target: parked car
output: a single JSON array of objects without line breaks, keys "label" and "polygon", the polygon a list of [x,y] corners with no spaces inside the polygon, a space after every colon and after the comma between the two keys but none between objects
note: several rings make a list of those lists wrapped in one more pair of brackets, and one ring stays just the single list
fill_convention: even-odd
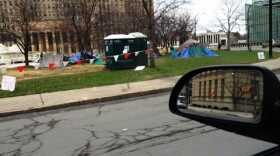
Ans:
[{"label": "parked car", "polygon": [[179,96],[177,100],[178,100],[177,103],[178,108],[185,109],[186,109],[185,98],[184,96]]},{"label": "parked car", "polygon": [[[272,39],[272,47],[280,47],[280,39]],[[269,46],[269,41],[265,41],[267,42],[262,43],[262,48],[265,48]]]}]

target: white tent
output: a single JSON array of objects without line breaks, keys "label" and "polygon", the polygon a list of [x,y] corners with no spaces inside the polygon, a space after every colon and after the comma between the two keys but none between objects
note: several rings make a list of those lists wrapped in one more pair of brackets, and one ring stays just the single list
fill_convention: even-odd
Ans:
[{"label": "white tent", "polygon": [[8,53],[20,53],[21,52],[19,47],[17,45],[13,45],[10,47],[8,47]]},{"label": "white tent", "polygon": [[20,53],[21,52],[19,47],[17,45],[13,45],[10,47],[8,47],[2,44],[0,44],[0,53],[3,53],[1,54],[6,53]]},{"label": "white tent", "polygon": [[0,54],[3,53],[7,53],[8,49],[6,46],[0,43]]}]

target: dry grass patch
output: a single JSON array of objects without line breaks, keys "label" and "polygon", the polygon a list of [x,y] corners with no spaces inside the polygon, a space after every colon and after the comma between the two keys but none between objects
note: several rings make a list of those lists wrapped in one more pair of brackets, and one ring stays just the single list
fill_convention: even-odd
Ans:
[{"label": "dry grass patch", "polygon": [[[19,72],[16,68],[11,69],[7,69],[6,73],[5,75],[17,77],[17,81],[33,79],[38,78],[56,76],[69,75],[73,74],[86,73],[90,73],[95,72],[102,71],[106,70],[105,66],[99,65],[94,65],[84,64],[82,65],[77,65],[69,66],[61,68],[55,68],[51,69],[47,68],[40,68],[37,70],[34,69],[34,67],[31,67],[25,68],[23,72]],[[2,79],[2,75],[0,79],[1,80]]]}]

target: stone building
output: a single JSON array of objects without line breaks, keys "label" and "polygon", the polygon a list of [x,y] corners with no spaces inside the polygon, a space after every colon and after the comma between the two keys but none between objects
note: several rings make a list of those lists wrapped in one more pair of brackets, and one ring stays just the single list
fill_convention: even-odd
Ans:
[{"label": "stone building", "polygon": [[192,106],[197,106],[207,108],[222,109],[234,111],[248,110],[248,112],[252,112],[261,106],[262,99],[263,95],[263,76],[260,72],[252,70],[253,71],[241,70],[213,70],[211,71],[207,71],[195,76],[192,80],[190,84],[186,86],[186,89],[180,94],[188,94],[187,98],[188,97],[192,97],[188,104]]},{"label": "stone building", "polygon": [[[37,11],[36,16],[40,17],[35,26],[31,29],[30,39],[33,45],[30,47],[30,51],[48,52],[55,53],[69,54],[73,52],[77,52],[78,50],[76,39],[74,31],[71,31],[61,27],[61,23],[66,20],[65,15],[63,2],[68,0],[33,0],[33,2]],[[125,34],[138,31],[144,33],[146,32],[140,25],[136,19],[136,15],[139,18],[145,18],[145,11],[142,5],[141,1],[127,0],[97,0],[95,12],[91,19],[95,22],[90,37],[96,39],[89,42],[91,52],[93,49],[102,48],[103,38],[111,34],[116,34],[120,33]],[[0,0],[0,7],[1,11],[13,12],[13,4],[19,0]],[[13,21],[8,19],[4,19],[0,17],[0,26],[9,29],[15,29],[13,26]],[[4,40],[3,37],[0,37],[0,41],[1,42],[9,46],[13,43]]]},{"label": "stone building", "polygon": [[227,37],[226,33],[221,31],[217,32],[208,31],[205,33],[201,33],[197,34],[197,38],[200,43],[205,46],[211,49],[216,50],[218,46],[218,44],[221,44],[221,46],[227,47]]}]

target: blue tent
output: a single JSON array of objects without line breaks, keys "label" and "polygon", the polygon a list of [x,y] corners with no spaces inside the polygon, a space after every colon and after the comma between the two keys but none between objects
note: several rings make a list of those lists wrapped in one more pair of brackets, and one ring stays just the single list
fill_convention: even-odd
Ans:
[{"label": "blue tent", "polygon": [[198,57],[203,57],[216,56],[220,56],[216,54],[207,48],[200,46],[196,45],[192,45],[192,46],[186,48],[180,53],[174,52],[176,53],[172,53],[172,56],[176,58],[181,58]]},{"label": "blue tent", "polygon": [[74,52],[71,56],[70,58],[69,56],[69,61],[70,63],[74,63],[78,62],[81,58],[81,53],[79,52],[75,54]]},{"label": "blue tent", "polygon": [[[73,63],[77,63],[78,61],[82,59],[82,57],[81,52],[76,52],[78,53],[73,53],[69,59],[68,58],[69,62]],[[83,52],[83,54],[85,58],[83,59],[96,59],[97,57],[93,55],[92,55],[88,52]]]}]

